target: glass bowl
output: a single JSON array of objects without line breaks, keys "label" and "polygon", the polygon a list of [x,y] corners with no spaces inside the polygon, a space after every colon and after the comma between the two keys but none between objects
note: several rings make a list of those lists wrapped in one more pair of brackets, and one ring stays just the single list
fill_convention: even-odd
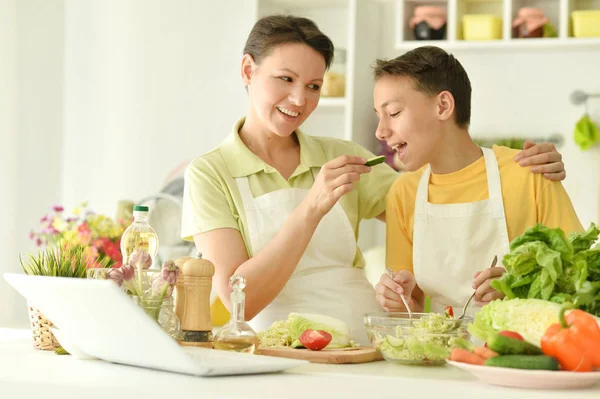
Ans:
[{"label": "glass bowl", "polygon": [[443,365],[449,356],[452,349],[456,347],[467,348],[471,346],[469,334],[467,330],[468,324],[472,322],[472,318],[466,316],[461,320],[449,318],[442,314],[434,313],[412,313],[412,319],[407,312],[392,312],[388,313],[369,313],[365,315],[364,320],[370,342],[382,355],[386,361],[399,364],[422,365]]}]

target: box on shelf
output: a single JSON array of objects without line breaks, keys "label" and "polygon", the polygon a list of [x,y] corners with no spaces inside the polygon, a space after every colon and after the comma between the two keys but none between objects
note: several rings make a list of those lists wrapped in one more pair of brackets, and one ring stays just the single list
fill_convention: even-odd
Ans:
[{"label": "box on shelf", "polygon": [[502,39],[502,18],[491,14],[467,14],[462,17],[463,35],[464,40],[493,40]]},{"label": "box on shelf", "polygon": [[574,37],[600,37],[600,10],[578,10],[571,13],[573,24],[573,31]]},{"label": "box on shelf", "polygon": [[435,6],[419,6],[415,8],[413,16],[410,19],[408,23],[409,27],[413,32],[416,40],[443,40],[446,34],[447,16],[447,11],[443,7]]}]

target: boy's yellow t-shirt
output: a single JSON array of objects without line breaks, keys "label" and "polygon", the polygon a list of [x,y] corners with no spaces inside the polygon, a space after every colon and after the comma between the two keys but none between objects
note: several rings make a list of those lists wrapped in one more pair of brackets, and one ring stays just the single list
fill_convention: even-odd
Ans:
[{"label": "boy's yellow t-shirt", "polygon": [[[520,166],[514,159],[519,150],[498,146],[492,146],[499,166],[504,208],[510,242],[538,222],[552,228],[559,227],[568,235],[571,231],[584,231],[568,195],[561,183],[548,180],[541,174],[532,173],[529,168]],[[413,272],[413,241],[415,200],[418,184],[424,168],[403,174],[396,180],[388,193],[386,211],[386,266],[395,271],[406,270]],[[431,174],[428,190],[428,202],[435,204],[445,204],[466,203],[484,200],[489,198],[484,156],[462,170],[448,174]]]}]

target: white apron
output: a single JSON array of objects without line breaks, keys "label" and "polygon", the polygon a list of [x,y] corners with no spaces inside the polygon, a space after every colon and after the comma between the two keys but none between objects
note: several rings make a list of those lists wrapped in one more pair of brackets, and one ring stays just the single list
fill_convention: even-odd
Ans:
[{"label": "white apron", "polygon": [[[370,312],[383,312],[382,308],[376,300],[374,288],[365,277],[364,270],[352,267],[356,253],[357,245],[353,230],[345,212],[338,202],[320,222],[310,242],[287,283],[277,297],[248,323],[257,332],[266,330],[273,322],[286,319],[290,312],[309,313],[327,315],[344,321],[350,329],[352,340],[363,345],[369,344],[364,325],[364,314]],[[282,189],[253,198],[247,177],[235,179],[243,201],[251,244],[252,256],[257,254],[274,236],[281,228],[290,215],[305,198],[309,190],[296,188]],[[275,264],[270,267],[279,267]]]},{"label": "white apron", "polygon": [[[413,253],[413,264],[416,281],[425,294],[431,296],[432,311],[443,313],[445,306],[450,305],[454,307],[457,316],[462,312],[462,308],[473,291],[472,285],[475,273],[489,267],[496,254],[500,264],[504,255],[509,252],[509,242],[504,211],[500,176],[497,162],[493,149],[483,148],[490,199],[471,203],[445,204],[432,204],[428,202],[428,187],[430,175],[430,166],[426,168],[420,180],[416,196],[414,222]],[[472,301],[467,315],[473,316],[477,309]]]}]

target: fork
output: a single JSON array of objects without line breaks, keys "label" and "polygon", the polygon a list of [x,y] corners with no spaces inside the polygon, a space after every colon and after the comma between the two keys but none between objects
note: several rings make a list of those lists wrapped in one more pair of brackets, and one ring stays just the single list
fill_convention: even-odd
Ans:
[{"label": "fork", "polygon": [[[407,310],[409,317],[409,319],[412,319],[412,312],[404,295],[402,294],[400,294],[401,299],[404,305]],[[387,268],[386,267],[386,272],[393,280],[394,274],[394,273],[391,269]]]},{"label": "fork", "polygon": [[[456,319],[461,320],[465,317],[466,311],[466,310],[468,306],[474,297],[476,292],[477,291],[474,291],[465,304],[462,311],[462,315]],[[498,259],[496,254],[490,267],[491,268],[495,267],[496,264]]]}]

